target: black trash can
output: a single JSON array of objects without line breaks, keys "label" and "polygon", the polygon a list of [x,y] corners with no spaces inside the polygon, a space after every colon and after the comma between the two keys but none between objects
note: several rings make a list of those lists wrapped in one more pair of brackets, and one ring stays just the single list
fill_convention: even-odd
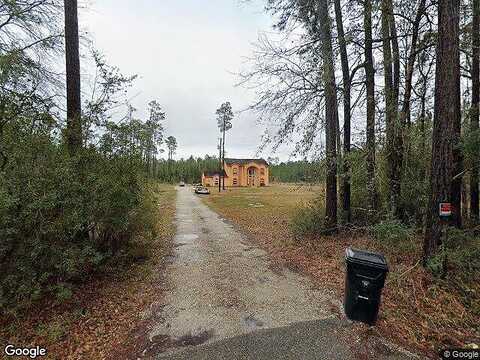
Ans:
[{"label": "black trash can", "polygon": [[347,248],[345,257],[346,265],[345,293],[344,306],[345,313],[349,319],[366,323],[370,325],[374,325],[377,319],[381,298],[381,294],[388,270],[388,265],[383,255],[365,251]]}]

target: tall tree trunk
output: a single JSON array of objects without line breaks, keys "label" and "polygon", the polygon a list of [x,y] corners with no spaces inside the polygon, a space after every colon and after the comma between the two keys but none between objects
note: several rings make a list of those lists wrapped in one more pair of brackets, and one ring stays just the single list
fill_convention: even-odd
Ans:
[{"label": "tall tree trunk", "polygon": [[[404,138],[406,124],[410,128],[411,120],[411,114],[410,109],[412,89],[412,81],[415,63],[417,56],[417,48],[420,24],[425,11],[426,0],[420,0],[417,10],[412,29],[412,37],[410,50],[407,61],[405,77],[405,91],[404,91],[402,107],[398,116],[398,121],[394,139],[395,140],[394,151],[396,155],[393,164],[394,164],[394,168],[392,172],[392,180],[394,186],[391,190],[395,193],[396,200],[399,200],[401,195],[401,187],[403,168],[403,161],[405,148],[404,143],[410,141]],[[401,203],[397,202],[392,210],[393,210],[396,217],[402,217]]]},{"label": "tall tree trunk", "polygon": [[[472,40],[473,51],[472,62],[472,69],[471,73],[472,77],[472,94],[471,125],[471,131],[473,132],[478,131],[479,127],[480,88],[480,5],[480,0],[473,0],[473,17]],[[479,217],[479,173],[478,160],[480,157],[480,151],[477,149],[474,159],[475,161],[470,177],[470,217],[473,223],[478,223]]]},{"label": "tall tree trunk", "polygon": [[81,90],[80,69],[79,48],[78,13],[77,0],[64,0],[65,22],[65,39],[66,61],[67,102],[67,143],[70,155],[75,155],[82,145],[81,101]]},{"label": "tall tree trunk", "polygon": [[369,212],[374,212],[377,206],[376,201],[375,161],[375,96],[374,92],[375,88],[373,59],[372,48],[372,20],[371,16],[372,12],[372,4],[371,0],[365,0],[364,5],[364,21],[365,43],[365,62],[366,82],[367,104],[366,146],[367,154],[366,158],[367,162],[367,190],[369,198],[368,203]]},{"label": "tall tree trunk", "polygon": [[424,244],[424,261],[436,251],[441,243],[442,226],[439,216],[439,203],[443,201],[452,201],[452,185],[454,173],[454,157],[453,153],[455,129],[460,117],[460,93],[459,89],[460,71],[459,44],[459,14],[460,0],[439,0],[438,7],[438,33],[436,63],[435,96],[434,117],[432,141],[432,155],[429,206],[427,210],[426,225]]},{"label": "tall tree trunk", "polygon": [[396,134],[398,126],[397,121],[397,106],[393,74],[393,64],[391,44],[390,7],[390,0],[382,0],[382,15],[381,20],[382,26],[384,74],[385,88],[385,99],[386,107],[385,114],[386,126],[386,153],[388,168],[389,202],[389,210],[394,216],[398,216],[398,211],[400,195],[400,183],[398,154],[396,141]]},{"label": "tall tree trunk", "polygon": [[325,91],[325,110],[326,132],[326,157],[327,167],[326,190],[326,203],[325,226],[328,231],[335,231],[337,226],[337,173],[336,134],[338,115],[334,60],[332,45],[331,28],[330,29],[331,21],[328,9],[328,0],[320,0],[318,10],[319,28],[321,44],[321,53],[323,65],[323,79]]},{"label": "tall tree trunk", "polygon": [[394,128],[394,149],[393,187],[393,192],[395,200],[395,205],[392,209],[393,213],[396,217],[401,217],[402,211],[400,202],[401,196],[401,180],[404,151],[404,134],[405,124],[401,122],[398,114],[400,86],[400,73],[401,69],[400,60],[400,52],[398,42],[397,27],[396,25],[392,0],[388,0],[389,21],[392,45],[393,59],[393,80],[394,102],[395,106],[394,111]]},{"label": "tall tree trunk", "polygon": [[400,82],[400,54],[398,42],[398,38],[396,24],[393,9],[393,5],[392,0],[387,0],[389,17],[389,23],[391,36],[393,59],[393,80],[394,96],[394,100],[398,107],[399,96]]},{"label": "tall tree trunk", "polygon": [[223,145],[222,138],[219,138],[219,176],[219,180],[218,189],[220,193],[221,191],[221,182],[220,178],[222,171],[223,167],[222,154],[223,150],[222,143]]},{"label": "tall tree trunk", "polygon": [[225,164],[225,136],[226,134],[225,123],[224,121],[223,139],[222,144],[223,148],[222,153],[222,167],[221,171],[222,187],[224,191],[225,189],[225,180],[224,176]]},{"label": "tall tree trunk", "polygon": [[[453,221],[453,225],[458,228],[462,228],[462,196],[463,178],[462,174],[463,170],[463,153],[460,146],[461,138],[461,109],[459,110],[459,114],[454,123],[453,142],[453,175],[454,177],[452,181],[451,192],[451,199],[453,210],[452,215]],[[460,95],[461,89],[460,82],[460,78],[459,78],[456,85],[459,96],[458,102],[460,103]]]},{"label": "tall tree trunk", "polygon": [[415,64],[415,61],[417,57],[417,51],[419,31],[421,20],[425,12],[426,0],[420,0],[420,1],[413,24],[412,31],[412,37],[410,49],[407,62],[405,78],[405,90],[403,100],[402,109],[400,115],[400,122],[403,124],[411,122],[411,114],[410,107],[411,103],[412,85],[412,81]]},{"label": "tall tree trunk", "polygon": [[341,62],[343,83],[343,115],[344,119],[343,166],[342,199],[343,218],[346,223],[351,223],[351,194],[350,173],[349,156],[351,149],[351,89],[350,70],[348,58],[346,41],[343,24],[343,18],[340,0],[334,0],[336,24],[339,42]]},{"label": "tall tree trunk", "polygon": [[404,124],[399,117],[398,110],[400,78],[400,57],[395,19],[393,11],[393,5],[391,0],[382,0],[382,31],[385,74],[386,120],[386,127],[387,137],[386,146],[388,170],[389,206],[389,210],[392,215],[396,217],[401,217],[401,180],[403,157],[403,142]]},{"label": "tall tree trunk", "polygon": [[145,160],[145,164],[147,176],[148,179],[150,176],[150,156],[149,152],[151,151],[147,150],[146,151]]},{"label": "tall tree trunk", "polygon": [[[420,101],[421,102],[420,119],[420,132],[421,136],[420,151],[421,155],[426,153],[426,128],[425,124],[426,118],[426,98],[427,94],[428,84],[425,78],[422,82],[422,89]],[[420,179],[425,179],[426,175],[426,161],[424,167],[422,164]]]},{"label": "tall tree trunk", "polygon": [[[458,106],[458,116],[454,117],[453,130],[453,137],[452,135],[453,143],[453,178],[451,188],[451,199],[453,210],[452,215],[453,225],[458,228],[462,228],[462,198],[463,178],[462,174],[463,170],[463,152],[461,148],[461,130],[462,126],[461,107],[461,90],[460,75],[456,79],[456,90]],[[460,3],[461,0],[457,0],[456,3]],[[460,31],[458,28],[458,34]]]},{"label": "tall tree trunk", "polygon": [[[427,115],[426,107],[427,97],[429,86],[429,81],[431,70],[434,64],[434,60],[429,60],[428,66],[426,63],[426,59],[423,57],[419,57],[419,63],[418,67],[419,73],[421,77],[421,85],[420,102],[421,106],[420,115],[420,122],[421,144],[420,153],[425,154],[427,147],[427,137],[426,120],[430,121],[431,115],[429,112]],[[425,161],[421,169],[421,174],[420,178],[425,180],[425,185],[429,184],[428,183],[428,179],[426,179],[427,172],[427,168],[430,164],[428,162],[429,159]],[[424,72],[425,65],[428,69]]]}]

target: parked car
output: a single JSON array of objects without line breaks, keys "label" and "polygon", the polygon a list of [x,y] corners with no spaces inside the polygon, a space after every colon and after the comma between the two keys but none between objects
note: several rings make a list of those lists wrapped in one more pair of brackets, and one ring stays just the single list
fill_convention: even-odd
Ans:
[{"label": "parked car", "polygon": [[179,184],[180,187],[184,187],[185,186],[185,182],[181,181]]},{"label": "parked car", "polygon": [[201,186],[200,187],[196,187],[195,189],[195,193],[197,194],[206,195],[210,194],[210,192],[208,188]]}]

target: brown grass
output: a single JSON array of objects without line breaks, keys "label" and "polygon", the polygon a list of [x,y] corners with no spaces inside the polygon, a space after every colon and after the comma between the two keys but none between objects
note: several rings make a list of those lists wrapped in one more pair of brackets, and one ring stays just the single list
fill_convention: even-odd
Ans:
[{"label": "brown grass", "polygon": [[[343,297],[344,279],[344,257],[345,249],[350,246],[384,253],[388,261],[390,270],[383,295],[381,313],[376,327],[379,332],[400,345],[436,358],[439,350],[448,347],[465,347],[472,343],[480,344],[479,317],[466,304],[453,279],[449,282],[438,282],[418,262],[421,252],[421,240],[420,235],[410,247],[393,249],[379,244],[364,232],[344,231],[333,237],[318,237],[296,240],[290,230],[289,221],[297,206],[318,196],[322,197],[322,189],[318,187],[304,187],[292,185],[274,185],[268,188],[252,189],[231,189],[224,193],[219,194],[215,191],[204,201],[215,210],[238,225],[271,254],[273,260],[281,265],[297,269],[314,279],[318,286],[334,290],[339,298]],[[472,279],[472,296],[480,297],[480,288],[477,280]]]},{"label": "brown grass", "polygon": [[156,227],[158,235],[152,247],[151,256],[146,262],[134,265],[125,271],[112,272],[95,278],[74,291],[73,297],[65,303],[58,303],[51,299],[47,299],[31,308],[28,312],[9,319],[0,319],[0,344],[11,343],[21,347],[38,345],[47,348],[49,359],[109,359],[126,358],[126,354],[135,350],[132,334],[138,332],[144,321],[140,316],[141,312],[160,300],[162,287],[163,259],[170,252],[174,230],[173,221],[175,209],[174,201],[175,193],[173,186],[159,185],[156,191],[159,195],[158,220]]}]

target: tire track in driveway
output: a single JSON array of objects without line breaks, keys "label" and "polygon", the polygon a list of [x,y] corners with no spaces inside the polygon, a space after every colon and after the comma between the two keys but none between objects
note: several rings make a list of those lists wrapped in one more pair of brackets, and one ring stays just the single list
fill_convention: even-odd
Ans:
[{"label": "tire track in driveway", "polygon": [[246,237],[204,204],[190,188],[177,188],[176,217],[177,232],[174,241],[174,253],[166,269],[167,286],[164,305],[157,314],[157,321],[149,333],[152,351],[147,352],[159,359],[256,359],[274,360],[281,359],[377,359],[402,360],[416,357],[380,338],[369,328],[363,329],[340,317],[337,310],[342,308],[335,296],[327,290],[319,288],[308,278],[270,262],[268,254],[256,246]]},{"label": "tire track in driveway", "polygon": [[167,289],[165,295],[165,305],[162,309],[161,321],[154,326],[149,335],[150,340],[170,338],[170,351],[175,350],[185,337],[195,338],[205,334],[202,342],[212,342],[245,334],[261,329],[278,328],[297,322],[321,319],[332,316],[329,306],[332,299],[330,294],[314,289],[309,279],[286,269],[273,271],[266,252],[249,244],[248,239],[205,205],[189,188],[178,188],[176,208],[176,221],[177,231],[174,241],[174,254],[166,270]]}]

